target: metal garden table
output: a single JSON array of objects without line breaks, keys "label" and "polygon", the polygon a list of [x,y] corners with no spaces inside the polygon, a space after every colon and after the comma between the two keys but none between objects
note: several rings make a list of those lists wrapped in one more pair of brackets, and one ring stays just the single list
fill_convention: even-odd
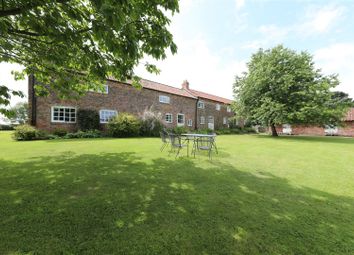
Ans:
[{"label": "metal garden table", "polygon": [[[189,143],[192,139],[193,143],[193,146],[196,150],[197,146],[196,143],[198,143],[198,139],[203,138],[217,137],[216,136],[216,134],[207,134],[185,133],[180,135],[183,137],[184,137],[188,144],[187,145],[187,154],[189,157]],[[216,151],[217,154],[218,152],[217,147],[214,139],[213,146],[215,147]]]}]

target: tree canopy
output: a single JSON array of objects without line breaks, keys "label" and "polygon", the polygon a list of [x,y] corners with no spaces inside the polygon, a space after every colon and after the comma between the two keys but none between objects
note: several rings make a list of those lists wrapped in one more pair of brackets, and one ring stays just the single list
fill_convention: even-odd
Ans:
[{"label": "tree canopy", "polygon": [[7,118],[10,122],[12,124],[25,124],[28,120],[28,103],[26,102],[20,102],[18,103],[9,109],[9,113]]},{"label": "tree canopy", "polygon": [[[73,95],[81,95],[89,89],[96,89],[100,87],[105,79],[111,76],[122,81],[132,79],[134,85],[138,84],[139,78],[134,75],[133,69],[144,56],[150,56],[156,59],[165,59],[168,48],[173,54],[178,50],[168,29],[170,22],[168,15],[178,12],[178,0],[24,0],[1,0],[0,5],[0,62],[18,63],[24,66],[24,71],[20,73],[15,73],[15,78],[20,79],[29,74],[34,74],[37,82],[36,90],[40,93],[47,93],[47,88],[44,84],[51,84],[51,89],[64,96]],[[10,91],[6,84],[0,84],[0,105],[8,105],[11,94],[20,95],[17,91]],[[157,68],[149,63],[144,63],[149,72],[158,72]],[[2,106],[1,112],[6,113]]]},{"label": "tree canopy", "polygon": [[243,117],[256,124],[262,124],[272,127],[272,135],[277,136],[275,125],[286,124],[334,125],[339,123],[346,111],[348,105],[339,100],[335,100],[333,94],[330,89],[336,87],[339,83],[337,75],[324,76],[320,70],[315,68],[312,56],[306,52],[297,52],[280,45],[268,50],[259,49],[252,57],[247,66],[249,70],[236,78],[234,86],[235,108],[238,114]]},{"label": "tree canopy", "polygon": [[354,107],[354,99],[350,98],[349,94],[346,93],[341,91],[334,91],[332,95],[332,98],[336,105],[338,101],[341,104],[347,104],[349,108],[350,107]]}]

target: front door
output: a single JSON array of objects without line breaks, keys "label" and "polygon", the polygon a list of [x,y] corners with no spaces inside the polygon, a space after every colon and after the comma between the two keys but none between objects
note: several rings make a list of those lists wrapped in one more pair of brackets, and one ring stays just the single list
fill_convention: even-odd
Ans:
[{"label": "front door", "polygon": [[214,130],[214,117],[213,116],[209,116],[208,119],[208,128],[212,130]]}]

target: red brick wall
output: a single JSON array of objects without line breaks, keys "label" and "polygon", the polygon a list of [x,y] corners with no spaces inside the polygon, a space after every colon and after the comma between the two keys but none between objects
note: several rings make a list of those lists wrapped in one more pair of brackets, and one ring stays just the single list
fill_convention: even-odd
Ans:
[{"label": "red brick wall", "polygon": [[317,136],[325,135],[324,129],[323,127],[315,126],[296,126],[292,125],[292,133],[295,135],[319,135]]},{"label": "red brick wall", "polygon": [[[214,118],[214,128],[217,129],[223,128],[227,128],[228,127],[227,123],[225,126],[223,123],[223,118],[225,117],[229,118],[233,117],[234,113],[232,112],[227,112],[227,105],[225,104],[206,99],[201,99],[199,100],[204,102],[205,107],[204,109],[198,108],[197,111],[197,116],[198,114],[197,121],[197,125],[198,129],[201,129],[208,128],[208,116],[213,116]],[[200,119],[201,115],[205,117],[205,124],[200,124]],[[221,108],[220,107],[220,111],[216,110],[216,104],[220,104]]]},{"label": "red brick wall", "polygon": [[[291,125],[293,135],[306,135],[323,136],[327,134],[325,134],[325,130],[323,127],[311,126],[295,125]],[[337,135],[342,136],[347,136],[354,137],[354,121],[348,122],[350,121],[346,121],[341,127],[338,127],[338,131]],[[282,126],[277,126],[276,128],[278,133],[282,133],[282,129],[283,130]]]},{"label": "red brick wall", "polygon": [[[62,100],[58,98],[53,94],[47,97],[37,97],[36,118],[36,126],[40,129],[51,131],[57,128],[63,128],[72,131],[77,129],[77,124],[63,123],[55,123],[51,122],[51,106],[70,106],[85,109],[94,109],[98,111],[102,109],[117,110],[118,113],[127,112],[134,114],[138,116],[143,113],[146,108],[162,114],[163,122],[168,127],[173,127],[177,126],[177,113],[181,113],[185,114],[185,127],[187,127],[187,120],[192,119],[194,124],[196,105],[196,99],[179,96],[147,89],[143,89],[139,90],[131,86],[112,81],[108,81],[109,93],[105,94],[89,92],[79,100]],[[166,95],[170,97],[170,104],[164,104],[159,102],[159,95]],[[173,117],[173,124],[165,123],[164,118],[165,113],[171,113]]]},{"label": "red brick wall", "polygon": [[338,128],[338,135],[345,136],[349,136],[354,137],[354,121],[348,121],[346,122],[345,122],[343,126]]}]

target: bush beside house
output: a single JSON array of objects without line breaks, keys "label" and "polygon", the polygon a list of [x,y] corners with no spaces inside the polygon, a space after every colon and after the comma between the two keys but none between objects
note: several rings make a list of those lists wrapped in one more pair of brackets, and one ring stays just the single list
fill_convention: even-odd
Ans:
[{"label": "bush beside house", "polygon": [[139,136],[140,131],[141,127],[141,123],[137,117],[131,114],[127,113],[120,113],[120,114],[114,117],[109,121],[108,126],[107,125],[109,134],[113,137],[132,137]]},{"label": "bush beside house", "polygon": [[31,126],[27,124],[23,124],[25,125],[20,125],[14,128],[15,130],[13,134],[13,139],[22,141],[21,140],[25,141],[30,140],[39,140],[43,139],[47,136],[46,132],[39,130],[38,130],[32,126]]},{"label": "bush beside house", "polygon": [[[52,139],[96,138],[105,136],[116,137],[135,137],[139,136],[146,137],[158,137],[160,133],[165,127],[160,118],[156,113],[148,112],[138,118],[138,117],[128,113],[121,113],[110,120],[107,125],[107,130],[104,132],[99,131],[97,127],[99,127],[99,116],[97,112],[93,110],[78,110],[78,124],[80,131],[68,133],[66,129],[58,128],[51,134],[38,130],[32,126],[28,125],[20,125],[15,128],[15,131],[13,136],[15,140],[29,140]],[[181,126],[168,129],[169,132],[176,134],[181,134],[191,132],[206,134],[215,133],[219,135],[224,134],[234,134],[255,133],[254,129],[246,127],[235,127],[216,130],[206,129],[201,129],[192,131],[185,127]]]},{"label": "bush beside house", "polygon": [[100,119],[99,114],[96,110],[88,109],[79,109],[77,113],[77,118],[79,130],[85,131],[90,130],[98,130],[100,126]]},{"label": "bush beside house", "polygon": [[161,120],[161,114],[159,114],[155,112],[150,110],[147,110],[143,112],[143,113],[140,117],[141,120],[140,135],[146,137],[159,137],[160,135],[160,131],[164,130],[164,126]]}]

